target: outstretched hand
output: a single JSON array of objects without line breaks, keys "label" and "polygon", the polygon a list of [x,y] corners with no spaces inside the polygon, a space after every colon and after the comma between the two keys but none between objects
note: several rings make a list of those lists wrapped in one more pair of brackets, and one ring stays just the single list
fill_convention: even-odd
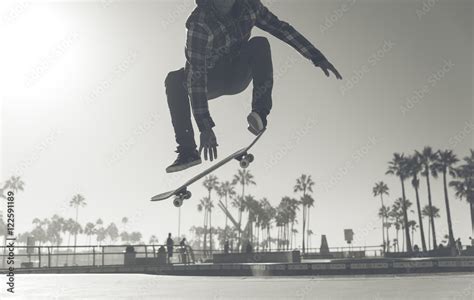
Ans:
[{"label": "outstretched hand", "polygon": [[313,63],[316,65],[314,66],[320,67],[327,77],[330,77],[330,75],[329,71],[331,71],[335,76],[338,80],[342,80],[342,77],[336,68],[327,60],[323,60],[323,61],[317,63]]},{"label": "outstretched hand", "polygon": [[206,130],[202,131],[200,135],[200,146],[199,150],[200,156],[202,152],[204,149],[204,158],[207,162],[208,158],[211,162],[215,159],[217,159],[217,145],[218,147],[216,136],[211,128]]}]

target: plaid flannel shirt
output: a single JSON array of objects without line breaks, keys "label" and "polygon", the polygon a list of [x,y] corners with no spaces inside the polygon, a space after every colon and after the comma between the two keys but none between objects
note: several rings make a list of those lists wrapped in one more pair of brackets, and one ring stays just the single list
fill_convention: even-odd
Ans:
[{"label": "plaid flannel shirt", "polygon": [[211,69],[222,59],[238,55],[241,46],[250,39],[252,28],[256,26],[290,45],[305,57],[316,64],[326,59],[322,53],[317,49],[304,37],[289,24],[280,20],[265,7],[260,0],[241,0],[236,2],[236,6],[232,18],[221,18],[215,11],[210,1],[204,0],[197,0],[198,6],[193,12],[186,23],[187,31],[187,39],[185,52],[187,61],[185,69],[186,77],[186,85],[190,99],[193,114],[200,131],[216,126],[209,113],[207,93],[207,71]]}]

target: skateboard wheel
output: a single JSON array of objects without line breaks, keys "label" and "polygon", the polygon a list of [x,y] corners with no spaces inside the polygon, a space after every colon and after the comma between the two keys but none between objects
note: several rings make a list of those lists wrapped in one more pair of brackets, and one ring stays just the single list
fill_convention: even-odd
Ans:
[{"label": "skateboard wheel", "polygon": [[244,159],[240,161],[240,167],[244,169],[248,168],[249,164],[249,161],[246,159]]},{"label": "skateboard wheel", "polygon": [[247,159],[249,163],[252,163],[254,160],[254,155],[252,154],[248,154],[246,157],[246,161]]},{"label": "skateboard wheel", "polygon": [[183,198],[186,200],[190,199],[192,197],[192,193],[189,191],[188,191],[184,194]]},{"label": "skateboard wheel", "polygon": [[173,202],[174,206],[178,208],[182,206],[183,202],[184,201],[180,198],[178,197],[174,199]]}]

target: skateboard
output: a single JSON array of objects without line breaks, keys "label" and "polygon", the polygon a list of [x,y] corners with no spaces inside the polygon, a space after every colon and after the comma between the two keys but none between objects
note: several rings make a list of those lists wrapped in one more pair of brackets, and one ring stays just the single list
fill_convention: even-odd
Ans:
[{"label": "skateboard", "polygon": [[248,168],[250,164],[254,161],[254,155],[248,152],[255,144],[261,137],[265,131],[265,129],[257,135],[250,145],[237,151],[218,162],[189,180],[182,185],[175,189],[168,192],[157,195],[150,200],[154,202],[165,200],[173,196],[175,196],[173,203],[175,207],[180,207],[183,205],[183,201],[191,198],[192,194],[187,188],[191,185],[219,168],[229,162],[235,159],[235,160],[239,161],[240,167],[244,169]]}]

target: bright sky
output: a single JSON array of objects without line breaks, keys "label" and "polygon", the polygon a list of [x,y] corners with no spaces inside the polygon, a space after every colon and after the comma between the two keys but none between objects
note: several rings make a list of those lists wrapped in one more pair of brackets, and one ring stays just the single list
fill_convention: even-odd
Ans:
[{"label": "bright sky", "polygon": [[[17,197],[16,221],[18,231],[32,230],[31,219],[50,217],[55,214],[73,218],[75,212],[67,204],[76,193],[84,195],[88,205],[80,211],[79,219],[82,224],[99,219],[119,224],[123,215],[130,218],[129,230],[141,230],[146,240],[153,233],[163,242],[168,232],[177,233],[178,210],[170,202],[150,203],[150,196],[172,189],[210,165],[206,163],[174,176],[166,175],[163,169],[175,159],[173,131],[165,98],[164,79],[168,72],[183,67],[184,22],[194,7],[194,1],[111,1],[26,3],[17,1],[3,1],[0,5],[0,66],[1,130],[1,182],[14,174],[22,175],[26,190]],[[295,196],[292,191],[297,177],[303,173],[311,174],[316,183],[310,228],[314,231],[313,246],[319,246],[321,234],[326,234],[330,246],[345,246],[343,228],[353,228],[359,245],[374,245],[380,243],[379,199],[372,196],[374,182],[384,180],[390,187],[390,196],[385,202],[390,203],[401,195],[399,180],[383,175],[394,152],[410,153],[428,144],[437,149],[453,149],[459,157],[467,156],[469,148],[474,148],[473,71],[473,1],[416,1],[265,1],[274,13],[294,26],[317,46],[336,66],[345,78],[341,81],[329,79],[291,48],[271,37],[275,72],[274,109],[269,119],[269,130],[254,149],[256,160],[251,168],[258,185],[247,190],[258,199],[266,197],[276,206],[283,196]],[[245,118],[249,111],[251,88],[243,94],[214,100],[210,106],[222,157],[249,143],[252,137],[247,131]],[[459,201],[450,193],[455,235],[467,243],[470,235],[470,217],[467,203]],[[201,224],[203,217],[196,209],[198,200],[206,194],[200,183],[191,187],[194,197],[182,207],[182,229]],[[433,183],[434,204],[442,209],[437,228],[440,237],[447,232],[441,180]],[[214,174],[221,180],[231,180],[238,167],[237,163],[229,163]],[[223,227],[224,215],[216,208],[212,223]],[[426,187],[421,183],[422,206],[427,204]],[[414,203],[414,191],[410,186],[407,197]],[[255,28],[254,35],[268,35]]]}]

